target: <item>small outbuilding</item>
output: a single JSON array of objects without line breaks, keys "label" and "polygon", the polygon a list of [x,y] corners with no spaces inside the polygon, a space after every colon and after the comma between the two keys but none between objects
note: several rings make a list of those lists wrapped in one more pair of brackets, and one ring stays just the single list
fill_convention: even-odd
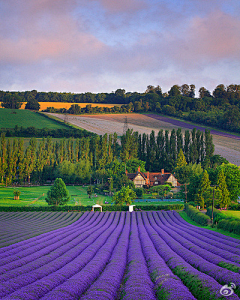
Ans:
[{"label": "small outbuilding", "polygon": [[96,204],[92,206],[92,211],[94,211],[94,208],[100,208],[101,213],[102,211],[102,206],[98,204]]},{"label": "small outbuilding", "polygon": [[129,212],[133,212],[134,210],[134,206],[136,205],[129,205]]}]

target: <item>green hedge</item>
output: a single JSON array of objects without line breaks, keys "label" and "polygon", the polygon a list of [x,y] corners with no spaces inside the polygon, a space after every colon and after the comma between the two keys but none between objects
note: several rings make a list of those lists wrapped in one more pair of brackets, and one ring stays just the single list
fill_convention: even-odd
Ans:
[{"label": "green hedge", "polygon": [[194,221],[201,225],[206,226],[210,224],[211,222],[211,218],[207,215],[199,211],[199,210],[192,206],[187,204],[185,204],[185,210],[188,216]]},{"label": "green hedge", "polygon": [[240,234],[240,220],[227,218],[228,219],[224,219],[220,220],[217,226],[217,228],[222,229],[226,231],[228,231],[236,234]]},{"label": "green hedge", "polygon": [[[82,211],[90,211],[92,210],[92,206],[69,206],[65,205],[67,206],[34,206],[30,207],[26,206],[0,206],[0,211],[5,212],[18,212],[25,211],[23,212],[30,211]],[[135,210],[143,210],[147,211],[152,210],[180,210],[184,208],[183,204],[171,204],[167,205],[142,205],[134,206]],[[123,205],[125,206],[117,205],[102,205],[103,212],[104,211],[127,211],[129,210],[129,206]]]},{"label": "green hedge", "polygon": [[184,206],[183,204],[169,204],[167,205],[138,205],[134,207],[134,210],[142,210],[146,211],[157,210],[181,210],[185,207]]},{"label": "green hedge", "polygon": [[[215,207],[213,210],[213,220],[215,224],[219,222],[220,220],[228,218],[223,214],[221,213],[222,212],[217,209]],[[208,207],[207,209],[207,213],[206,213],[211,219],[212,217],[212,207]]]},{"label": "green hedge", "polygon": [[0,206],[0,211],[5,212],[19,212],[38,211],[70,211],[68,212],[75,211],[91,211],[92,207],[93,206],[30,206],[32,207],[24,206]]},{"label": "green hedge", "polygon": [[[237,234],[240,234],[240,220],[232,217],[228,217],[223,214],[222,212],[217,209],[214,208],[213,213],[214,223],[217,224],[217,228],[220,229]],[[210,215],[212,214],[212,208],[208,208],[207,210],[207,214]]]},{"label": "green hedge", "polygon": [[232,204],[231,203],[228,207],[228,210],[231,210],[240,211],[240,204],[236,203]]}]

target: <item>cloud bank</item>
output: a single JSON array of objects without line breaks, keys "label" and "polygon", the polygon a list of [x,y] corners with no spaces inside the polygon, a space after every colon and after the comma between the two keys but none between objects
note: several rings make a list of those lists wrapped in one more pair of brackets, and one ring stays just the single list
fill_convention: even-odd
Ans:
[{"label": "cloud bank", "polygon": [[36,89],[40,91],[97,92],[110,92],[122,87],[128,91],[144,91],[148,85],[160,85],[165,92],[174,84],[193,83],[198,87],[203,86],[211,90],[219,83],[229,84],[240,82],[239,68],[240,64],[240,24],[239,5],[237,1],[229,0],[227,8],[224,1],[205,0],[181,1],[180,6],[176,0],[168,1],[132,0],[117,1],[103,0],[10,0],[6,1],[0,0],[0,90],[29,90]]}]

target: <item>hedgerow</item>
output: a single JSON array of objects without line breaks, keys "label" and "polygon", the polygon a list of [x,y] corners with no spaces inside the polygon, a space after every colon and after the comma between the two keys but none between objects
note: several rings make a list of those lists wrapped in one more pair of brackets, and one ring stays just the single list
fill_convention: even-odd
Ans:
[{"label": "hedgerow", "polygon": [[199,211],[199,210],[192,206],[187,204],[185,204],[185,210],[188,216],[194,221],[201,225],[206,226],[211,223],[211,218],[207,215]]}]

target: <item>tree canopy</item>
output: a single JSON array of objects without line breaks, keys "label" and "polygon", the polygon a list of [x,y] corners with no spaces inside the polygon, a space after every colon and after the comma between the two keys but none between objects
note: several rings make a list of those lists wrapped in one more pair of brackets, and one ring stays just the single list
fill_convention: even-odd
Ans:
[{"label": "tree canopy", "polygon": [[54,206],[62,205],[66,204],[70,199],[69,193],[64,182],[61,178],[57,178],[54,182],[53,187],[52,185],[50,189],[47,193],[47,197],[45,199],[49,206],[50,205],[56,205]]}]

